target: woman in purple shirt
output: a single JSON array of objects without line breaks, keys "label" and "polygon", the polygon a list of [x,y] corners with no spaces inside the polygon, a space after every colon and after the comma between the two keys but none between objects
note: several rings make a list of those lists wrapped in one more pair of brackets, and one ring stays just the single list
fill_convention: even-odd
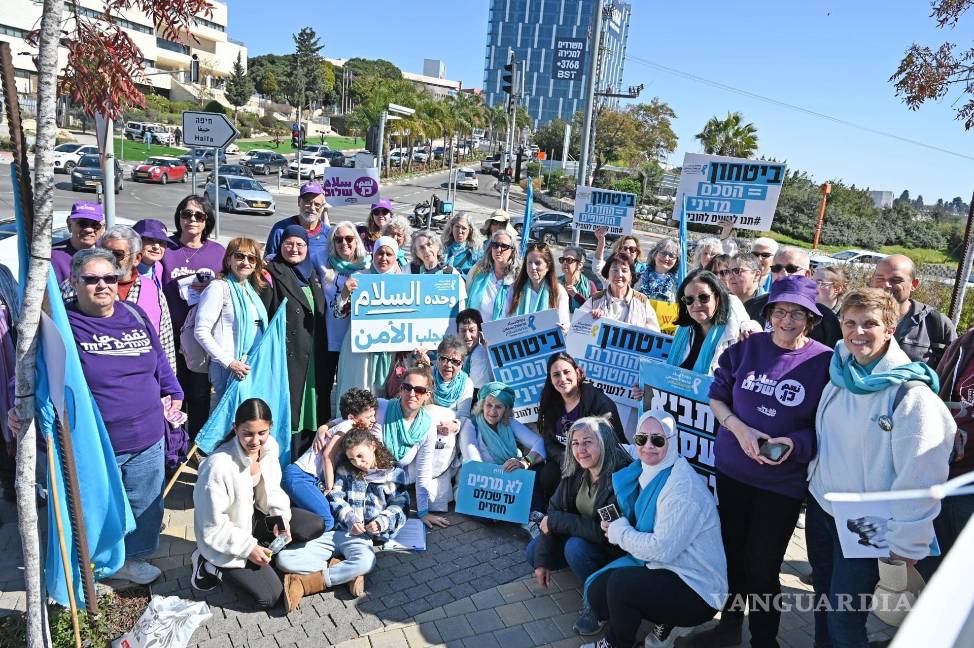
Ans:
[{"label": "woman in purple shirt", "polygon": [[163,288],[170,311],[177,350],[176,357],[176,375],[187,396],[185,408],[188,415],[187,430],[193,439],[205,422],[209,414],[210,394],[210,383],[206,372],[199,373],[189,370],[179,349],[179,334],[191,306],[197,303],[204,288],[221,271],[225,250],[224,246],[208,239],[215,226],[215,215],[208,201],[202,196],[191,195],[184,198],[178,205],[175,212],[175,234],[169,239],[168,246],[162,260],[163,274],[162,278]]},{"label": "woman in purple shirt", "polygon": [[[710,406],[719,425],[716,441],[716,481],[722,537],[727,560],[730,595],[717,627],[691,638],[691,646],[735,645],[741,641],[744,602],[750,594],[769,600],[780,593],[779,570],[807,491],[806,471],[815,451],[815,413],[823,390],[828,381],[832,350],[807,336],[822,316],[816,304],[816,283],[805,276],[787,276],[773,283],[764,315],[773,328],[770,333],[756,333],[730,347],[721,355],[710,391]],[[752,647],[776,646],[780,615],[773,607],[754,606],[749,613]]]}]

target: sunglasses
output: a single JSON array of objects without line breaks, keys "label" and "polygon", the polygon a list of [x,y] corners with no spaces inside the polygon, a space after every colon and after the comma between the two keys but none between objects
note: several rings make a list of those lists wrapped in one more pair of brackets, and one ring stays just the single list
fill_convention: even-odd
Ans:
[{"label": "sunglasses", "polygon": [[639,248],[634,246],[622,246],[621,248],[620,246],[620,251],[630,253],[637,253],[639,252]]},{"label": "sunglasses", "polygon": [[205,222],[206,218],[206,213],[202,211],[193,210],[189,209],[185,209],[180,212],[180,217],[185,220],[190,220],[198,222]]},{"label": "sunglasses", "polygon": [[118,276],[115,274],[111,274],[107,275],[81,275],[80,278],[86,286],[94,286],[103,281],[106,285],[114,285],[118,283]]},{"label": "sunglasses", "polygon": [[237,261],[245,261],[252,264],[256,264],[259,258],[255,255],[238,252],[234,252],[232,255],[233,259]]},{"label": "sunglasses", "polygon": [[356,237],[354,236],[336,236],[335,239],[336,242],[343,242],[348,245],[354,244]]},{"label": "sunglasses", "polygon": [[757,257],[765,259],[769,258],[773,256],[773,253],[769,252],[752,252],[753,255]]},{"label": "sunglasses", "polygon": [[506,251],[513,250],[513,246],[511,245],[495,241],[491,243],[491,248],[495,250]]},{"label": "sunglasses", "polygon": [[102,222],[88,219],[74,219],[74,222],[82,229],[90,229],[97,230],[102,227]]},{"label": "sunglasses", "polygon": [[403,383],[400,385],[400,389],[403,393],[414,392],[418,396],[422,396],[426,395],[430,391],[427,387],[412,385],[408,383]]},{"label": "sunglasses", "polygon": [[715,273],[718,277],[723,278],[728,275],[731,274],[732,271],[728,269],[723,269],[721,270],[715,272]]},{"label": "sunglasses", "polygon": [[781,264],[773,264],[770,268],[771,272],[776,273],[786,270],[790,274],[794,274],[800,271],[806,270],[802,267],[791,263],[785,265]]},{"label": "sunglasses", "polygon": [[531,242],[528,247],[529,250],[546,250],[549,246],[543,242]]},{"label": "sunglasses", "polygon": [[558,258],[558,261],[563,264],[575,264],[580,263],[578,259],[571,257],[562,256]]},{"label": "sunglasses", "polygon": [[644,433],[636,433],[633,438],[634,445],[641,447],[645,445],[648,440],[655,448],[661,448],[665,446],[666,442],[666,437],[659,434],[648,435]]},{"label": "sunglasses", "polygon": [[668,258],[675,259],[677,258],[677,255],[674,253],[666,251],[662,251],[664,252],[659,252],[656,256],[664,258]]},{"label": "sunglasses", "polygon": [[684,304],[688,306],[692,305],[696,300],[701,304],[706,304],[710,302],[711,296],[713,295],[706,293],[695,296],[691,296],[687,295],[681,298],[681,300]]},{"label": "sunglasses", "polygon": [[440,362],[448,364],[458,368],[463,365],[463,361],[458,359],[444,356],[440,356],[438,359]]},{"label": "sunglasses", "polygon": [[755,272],[755,271],[749,268],[741,267],[737,267],[723,271],[732,274],[736,276],[740,276],[743,273],[748,271]]},{"label": "sunglasses", "polygon": [[143,247],[166,247],[166,241],[156,239],[146,238],[142,238]]},{"label": "sunglasses", "polygon": [[122,261],[130,255],[130,253],[119,250],[110,250],[115,259],[120,262]]}]

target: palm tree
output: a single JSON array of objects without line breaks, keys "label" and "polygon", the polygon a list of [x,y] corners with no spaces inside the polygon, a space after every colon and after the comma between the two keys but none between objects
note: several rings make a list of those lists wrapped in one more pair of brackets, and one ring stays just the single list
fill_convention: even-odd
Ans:
[{"label": "palm tree", "polygon": [[706,154],[719,155],[743,158],[750,158],[755,154],[758,148],[758,140],[757,129],[753,123],[743,124],[743,115],[739,112],[728,113],[726,119],[720,119],[716,116],[712,117],[705,125],[702,131],[695,136],[701,143]]}]

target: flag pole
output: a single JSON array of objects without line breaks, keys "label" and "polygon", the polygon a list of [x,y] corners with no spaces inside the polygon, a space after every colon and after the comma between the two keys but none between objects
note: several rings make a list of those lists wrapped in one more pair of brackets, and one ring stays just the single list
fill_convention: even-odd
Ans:
[{"label": "flag pole", "polygon": [[163,492],[162,496],[164,500],[173,487],[184,470],[198,450],[198,446],[194,443],[187,455],[186,460],[179,465],[167,484]]},{"label": "flag pole", "polygon": [[[69,559],[65,539],[60,507],[60,498],[56,481],[56,470],[53,452],[48,451],[48,469],[50,484],[50,491],[56,524],[59,547],[62,562],[62,566],[64,570],[76,648],[82,648],[80,630],[80,624],[77,604],[74,592],[71,563]],[[47,442],[49,450],[54,446],[53,435],[47,434]]]}]

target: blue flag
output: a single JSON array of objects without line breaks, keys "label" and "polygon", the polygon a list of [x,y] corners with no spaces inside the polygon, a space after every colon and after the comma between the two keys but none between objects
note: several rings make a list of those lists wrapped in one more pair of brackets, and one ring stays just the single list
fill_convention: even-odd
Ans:
[{"label": "blue flag", "polygon": [[[47,287],[51,316],[42,316],[36,366],[36,424],[38,432],[47,440],[49,452],[54,454],[55,476],[67,551],[71,564],[72,584],[79,607],[85,607],[81,573],[73,538],[61,465],[61,449],[56,432],[57,420],[64,420],[69,427],[75,460],[77,478],[91,560],[96,578],[111,576],[125,561],[124,536],[136,527],[105,425],[87,385],[53,269],[49,268]],[[49,499],[45,569],[45,581],[48,595],[62,605],[68,606],[68,590],[57,536],[53,500]],[[21,291],[25,288],[29,262],[27,237],[24,226],[24,208],[18,184],[14,178],[15,210],[19,240]],[[51,492],[51,479],[49,474],[47,487]]]},{"label": "blue flag", "polygon": [[683,200],[681,216],[679,223],[679,240],[680,256],[678,264],[678,286],[682,284],[687,272],[687,241],[688,237],[687,226],[687,200],[685,195]]},{"label": "blue flag", "polygon": [[522,230],[521,253],[521,259],[525,257],[529,240],[533,216],[533,182],[529,175],[527,179],[526,200]]},{"label": "blue flag", "polygon": [[291,462],[290,452],[291,422],[290,397],[287,375],[285,328],[286,299],[281,305],[247,358],[251,370],[242,381],[231,377],[226,390],[204,426],[197,436],[195,443],[205,454],[211,454],[230,433],[237,407],[245,400],[255,397],[263,399],[270,406],[273,417],[273,436],[280,446],[280,462],[283,467]]}]

